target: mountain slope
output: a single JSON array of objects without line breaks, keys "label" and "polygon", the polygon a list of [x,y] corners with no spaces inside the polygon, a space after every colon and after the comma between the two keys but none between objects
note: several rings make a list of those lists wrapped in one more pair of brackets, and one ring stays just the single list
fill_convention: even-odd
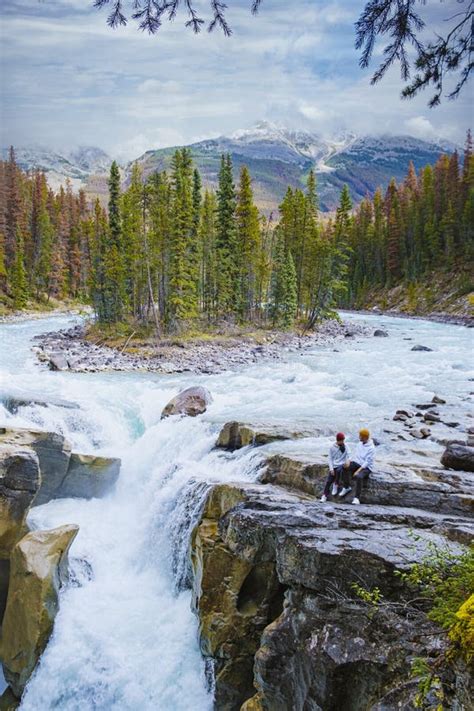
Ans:
[{"label": "mountain slope", "polygon": [[[405,175],[411,159],[417,169],[434,162],[443,151],[454,151],[455,144],[426,142],[409,136],[357,137],[350,133],[345,133],[328,140],[309,132],[283,129],[261,121],[251,129],[237,132],[229,137],[219,137],[190,145],[194,160],[202,175],[204,184],[216,188],[221,153],[231,153],[237,180],[241,165],[247,165],[253,178],[256,201],[260,208],[267,213],[277,208],[288,186],[304,187],[310,168],[316,169],[322,210],[329,211],[336,207],[342,186],[347,183],[355,203],[360,201],[367,193],[373,193],[379,185],[385,188],[392,177],[401,180]],[[169,169],[174,148],[166,148],[147,152],[137,160],[146,176],[157,170]]]},{"label": "mountain slope", "polygon": [[[190,146],[194,160],[201,173],[205,187],[216,188],[221,157],[222,153],[230,153],[234,164],[234,176],[237,181],[241,165],[247,165],[252,175],[256,204],[267,214],[277,210],[288,186],[304,188],[310,169],[314,168],[317,174],[321,209],[329,212],[336,207],[342,185],[348,183],[354,203],[358,202],[368,193],[372,194],[378,186],[385,188],[392,177],[402,180],[412,159],[417,169],[435,162],[441,152],[452,152],[457,146],[446,142],[429,142],[407,136],[358,137],[349,131],[337,134],[329,139],[313,132],[283,128],[267,122],[259,122],[251,128],[237,131],[230,136],[201,141]],[[69,179],[74,190],[83,188],[90,199],[98,196],[107,201],[107,175],[112,159],[99,148],[85,147],[63,154],[41,148],[27,148],[16,150],[18,164],[25,170],[36,168],[45,170],[50,186],[56,189]],[[134,162],[139,162],[145,177],[156,171],[169,170],[176,146],[148,151],[127,166],[124,180],[126,184]],[[3,157],[7,158],[8,150],[3,148]]]}]

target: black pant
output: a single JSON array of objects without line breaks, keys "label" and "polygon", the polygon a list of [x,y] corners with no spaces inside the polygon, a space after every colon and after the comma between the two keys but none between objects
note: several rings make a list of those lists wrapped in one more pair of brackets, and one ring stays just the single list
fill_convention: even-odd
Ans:
[{"label": "black pant", "polygon": [[341,475],[343,471],[343,466],[335,467],[333,474],[330,471],[325,485],[324,491],[324,495],[327,496],[330,494],[331,488],[334,483],[339,487]]},{"label": "black pant", "polygon": [[[355,496],[360,499],[360,497],[362,490],[362,486],[363,480],[367,479],[370,474],[370,470],[366,468],[362,468],[354,477],[356,489],[355,492]],[[360,468],[360,464],[355,462],[351,461],[348,468],[343,470],[343,486],[347,488],[351,487],[351,479],[355,472]]]}]

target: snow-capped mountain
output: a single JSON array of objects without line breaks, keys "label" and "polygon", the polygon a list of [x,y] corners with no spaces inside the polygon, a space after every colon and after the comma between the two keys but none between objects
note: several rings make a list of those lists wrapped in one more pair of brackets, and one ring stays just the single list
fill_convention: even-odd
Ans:
[{"label": "snow-capped mountain", "polygon": [[[392,177],[403,180],[411,160],[417,169],[436,161],[442,152],[452,152],[457,146],[446,141],[426,141],[409,136],[358,136],[350,132],[341,132],[329,137],[311,131],[289,128],[265,121],[260,121],[249,128],[236,131],[230,135],[201,141],[190,146],[194,160],[201,173],[206,187],[216,188],[221,154],[231,153],[236,179],[242,165],[247,165],[251,172],[256,203],[266,212],[275,211],[289,186],[304,187],[309,172],[312,168],[317,172],[320,201],[323,210],[332,210],[337,204],[340,191],[344,183],[348,184],[354,203],[360,200],[368,193],[373,193],[379,185],[384,189]],[[107,176],[112,160],[101,148],[86,146],[71,151],[57,152],[35,147],[20,148],[16,152],[18,164],[24,169],[38,168],[45,171],[50,185],[56,189],[69,178],[74,190],[83,187],[90,196],[107,195]],[[154,172],[169,169],[175,147],[148,151],[127,166],[124,171],[126,183],[133,163],[138,162],[141,166],[145,177]],[[4,149],[3,154],[5,159],[9,150]]]},{"label": "snow-capped mountain", "polygon": [[[45,172],[49,184],[53,189],[57,189],[69,180],[73,189],[77,190],[86,186],[91,175],[106,175],[113,160],[101,149],[96,147],[80,147],[72,151],[57,152],[40,146],[27,146],[25,147],[15,148],[15,156],[17,164],[24,170],[33,170],[37,169]],[[8,159],[9,148],[2,148],[1,153],[4,160]]]},{"label": "snow-capped mountain", "polygon": [[[257,203],[261,209],[267,212],[274,211],[283,197],[288,186],[303,187],[311,168],[317,173],[321,206],[323,210],[333,210],[337,204],[340,191],[344,183],[348,184],[354,202],[358,202],[368,193],[372,193],[380,186],[385,189],[392,177],[402,180],[412,160],[417,170],[429,163],[435,163],[441,152],[452,152],[457,146],[446,141],[426,141],[409,136],[358,136],[350,132],[342,132],[329,137],[323,136],[315,132],[286,128],[273,123],[261,121],[247,129],[239,130],[230,135],[202,141],[191,145],[193,157],[207,186],[216,187],[221,154],[231,153],[236,179],[242,165],[247,165],[253,178],[253,187]],[[146,152],[138,160],[145,176],[157,170],[168,169],[175,147]]]},{"label": "snow-capped mountain", "polygon": [[260,121],[250,128],[236,131],[228,137],[224,136],[195,144],[205,151],[213,152],[217,148],[223,152],[237,153],[252,159],[266,159],[279,160],[291,163],[303,164],[309,159],[324,170],[324,165],[329,158],[348,147],[356,140],[355,134],[348,132],[337,134],[329,139],[313,132],[292,129],[265,121]]}]

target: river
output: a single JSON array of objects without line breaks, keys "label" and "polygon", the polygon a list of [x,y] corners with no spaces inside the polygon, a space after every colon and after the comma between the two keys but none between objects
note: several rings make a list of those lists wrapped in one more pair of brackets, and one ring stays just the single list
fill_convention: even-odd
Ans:
[{"label": "river", "polygon": [[[368,426],[379,442],[378,457],[384,461],[430,462],[439,460],[442,444],[431,439],[404,441],[391,432],[394,409],[432,400],[434,394],[446,399],[443,419],[460,422],[458,430],[435,425],[441,439],[446,430],[454,439],[471,422],[474,371],[472,359],[473,331],[464,327],[417,320],[346,314],[345,319],[388,329],[389,338],[346,338],[330,347],[288,353],[282,362],[263,362],[236,372],[202,376],[123,373],[77,374],[51,372],[38,365],[30,349],[33,335],[73,324],[74,318],[60,317],[0,325],[0,386],[78,402],[80,410],[28,406],[12,416],[0,406],[1,424],[56,430],[67,436],[76,451],[122,457],[122,469],[116,490],[103,500],[58,500],[33,509],[28,517],[31,528],[49,528],[69,522],[81,527],[70,553],[71,583],[64,589],[53,635],[20,705],[23,711],[171,711],[205,711],[213,706],[197,641],[197,622],[190,608],[191,595],[184,585],[188,536],[198,511],[206,482],[255,478],[258,465],[269,452],[316,454],[327,450],[333,433],[342,429],[353,442],[360,426]],[[296,429],[320,431],[318,436],[229,453],[212,450],[220,425],[227,420],[280,424]],[[207,386],[215,399],[205,415],[197,418],[170,418],[160,422],[161,409],[175,393],[193,383]],[[411,352],[414,344],[430,346],[431,352]]]}]

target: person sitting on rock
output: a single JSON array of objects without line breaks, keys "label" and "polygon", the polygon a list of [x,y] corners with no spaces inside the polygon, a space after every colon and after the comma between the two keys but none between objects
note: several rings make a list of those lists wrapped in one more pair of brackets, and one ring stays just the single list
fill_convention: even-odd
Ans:
[{"label": "person sitting on rock", "polygon": [[321,497],[321,502],[326,502],[329,494],[336,496],[338,492],[340,484],[340,480],[344,467],[348,467],[350,459],[349,451],[345,443],[345,437],[344,433],[340,432],[336,434],[336,442],[330,447],[329,454],[329,474],[325,486],[323,494]]},{"label": "person sitting on rock", "polygon": [[351,476],[355,481],[356,491],[352,503],[355,504],[360,504],[360,499],[363,480],[367,479],[373,469],[374,460],[375,446],[373,442],[370,438],[370,431],[364,428],[359,431],[359,442],[356,448],[353,460],[351,460],[348,467],[343,469],[342,480],[343,478],[343,487],[339,494],[340,497],[344,497],[352,490],[351,483]]}]

